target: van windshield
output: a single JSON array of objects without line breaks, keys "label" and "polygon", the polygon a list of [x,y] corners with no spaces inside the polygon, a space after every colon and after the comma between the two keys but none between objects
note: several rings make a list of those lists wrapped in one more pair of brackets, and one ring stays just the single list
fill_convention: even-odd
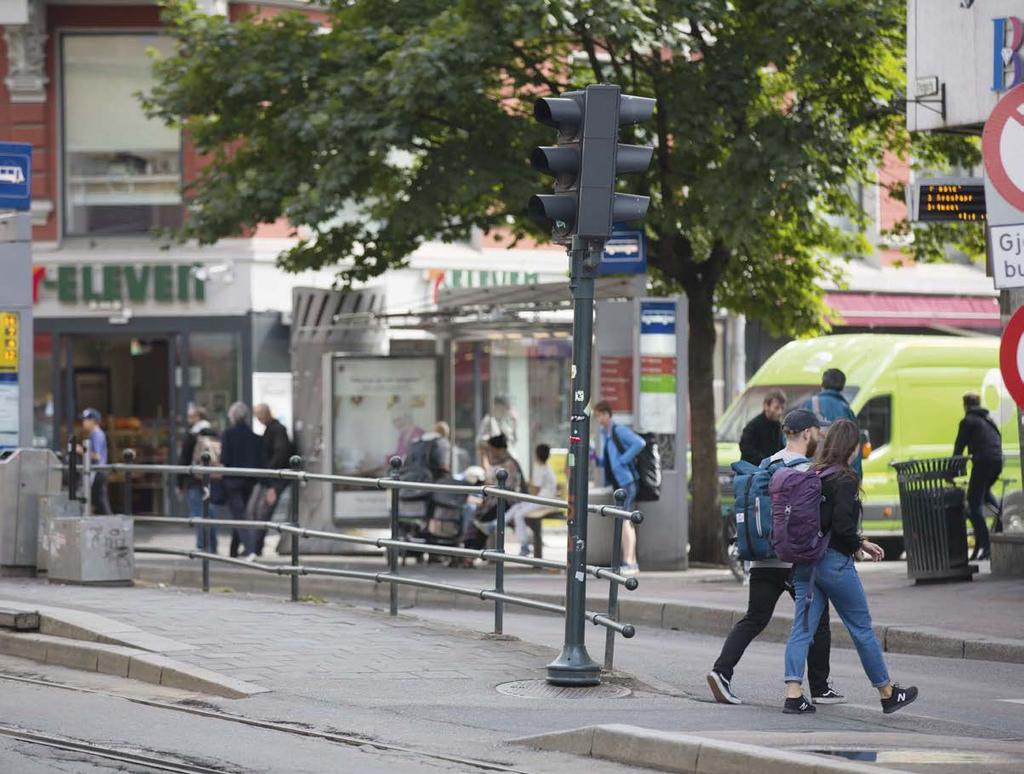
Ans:
[{"label": "van windshield", "polygon": [[[763,410],[764,399],[769,391],[780,387],[787,396],[787,410],[800,407],[804,402],[809,400],[821,388],[813,385],[750,386],[726,412],[719,420],[717,426],[717,438],[719,442],[738,443],[743,429],[747,423]],[[843,392],[848,401],[852,402],[858,391],[858,387],[847,385]]]}]

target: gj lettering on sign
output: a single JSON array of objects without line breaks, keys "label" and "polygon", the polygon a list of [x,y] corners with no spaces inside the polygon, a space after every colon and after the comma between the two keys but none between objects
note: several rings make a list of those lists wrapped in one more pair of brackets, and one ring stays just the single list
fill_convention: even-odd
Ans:
[{"label": "gj lettering on sign", "polygon": [[990,228],[990,246],[992,257],[992,264],[995,287],[1000,289],[1024,287],[1024,224],[1005,226],[998,226]]}]

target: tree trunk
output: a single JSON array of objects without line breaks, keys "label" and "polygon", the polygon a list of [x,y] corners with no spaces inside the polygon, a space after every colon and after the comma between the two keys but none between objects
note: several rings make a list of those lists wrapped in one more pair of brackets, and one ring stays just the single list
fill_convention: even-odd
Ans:
[{"label": "tree trunk", "polygon": [[688,377],[691,435],[691,465],[692,507],[690,514],[690,560],[720,563],[722,559],[720,536],[721,525],[714,398],[714,356],[716,336],[714,313],[714,282],[699,282],[687,289],[689,330],[688,353]]}]

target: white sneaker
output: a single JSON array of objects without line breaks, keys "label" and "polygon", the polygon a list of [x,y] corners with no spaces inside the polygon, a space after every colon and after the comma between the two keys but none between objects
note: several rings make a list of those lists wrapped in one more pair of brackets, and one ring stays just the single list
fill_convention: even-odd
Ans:
[{"label": "white sneaker", "polygon": [[248,555],[245,560],[250,563],[257,562],[260,558],[256,553],[251,553],[253,554]]},{"label": "white sneaker", "polygon": [[638,564],[623,564],[621,566],[619,574],[625,577],[635,577],[639,575],[639,568]]}]

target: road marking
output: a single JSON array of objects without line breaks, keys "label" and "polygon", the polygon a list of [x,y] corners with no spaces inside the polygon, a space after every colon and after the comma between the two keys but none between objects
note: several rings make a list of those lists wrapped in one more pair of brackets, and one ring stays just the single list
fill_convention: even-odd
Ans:
[{"label": "road marking", "polygon": [[1011,703],[1024,705],[1024,699],[1001,699],[996,701],[1007,703]]}]

